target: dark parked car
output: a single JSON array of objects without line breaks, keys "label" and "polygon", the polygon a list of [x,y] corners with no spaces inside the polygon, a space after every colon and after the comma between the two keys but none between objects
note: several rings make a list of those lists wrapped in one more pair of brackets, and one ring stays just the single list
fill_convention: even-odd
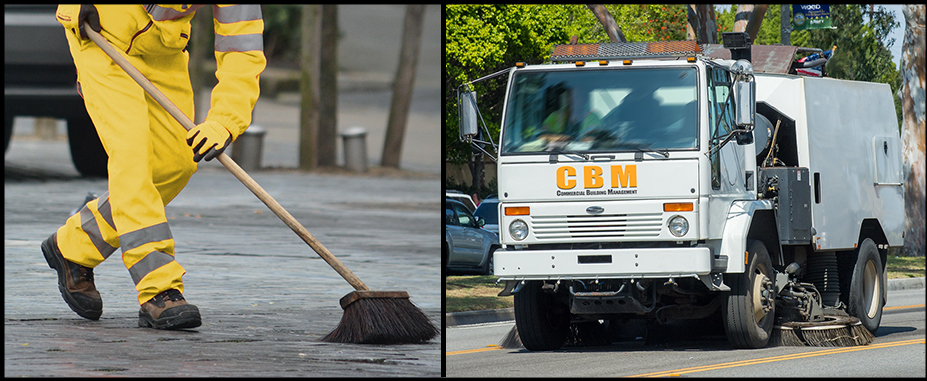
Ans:
[{"label": "dark parked car", "polygon": [[474,212],[475,216],[483,219],[485,222],[483,229],[488,230],[497,234],[500,234],[498,223],[498,208],[499,200],[495,195],[491,195],[481,202]]},{"label": "dark parked car", "polygon": [[499,246],[499,240],[497,234],[481,228],[484,223],[483,219],[473,216],[463,203],[449,199],[445,199],[445,242],[442,249],[444,267],[447,272],[471,273],[475,271],[480,274],[493,275],[492,254]]},{"label": "dark parked car", "polygon": [[107,177],[107,156],[76,87],[76,69],[69,51],[64,29],[55,18],[56,4],[43,4],[39,5],[4,5],[4,51],[5,71],[4,80],[5,154],[9,146],[13,130],[14,116],[49,117],[66,120],[71,156],[76,169],[84,176]]}]

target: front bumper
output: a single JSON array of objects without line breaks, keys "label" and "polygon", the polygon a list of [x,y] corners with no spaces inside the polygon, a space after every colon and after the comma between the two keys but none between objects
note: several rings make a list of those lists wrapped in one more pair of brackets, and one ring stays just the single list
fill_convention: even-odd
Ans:
[{"label": "front bumper", "polygon": [[506,280],[528,280],[638,278],[694,277],[708,274],[712,271],[713,261],[711,250],[707,247],[688,247],[686,248],[647,248],[580,250],[522,250],[518,251],[498,250],[494,255],[494,275]]}]

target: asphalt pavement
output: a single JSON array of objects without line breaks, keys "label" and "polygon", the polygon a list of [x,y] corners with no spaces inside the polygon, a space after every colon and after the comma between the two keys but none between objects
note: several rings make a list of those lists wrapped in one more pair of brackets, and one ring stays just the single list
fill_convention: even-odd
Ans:
[{"label": "asphalt pavement", "polygon": [[[19,118],[4,167],[4,318],[4,377],[85,377],[92,376],[144,377],[221,376],[226,377],[289,376],[312,377],[442,376],[442,335],[422,344],[376,345],[322,343],[321,338],[337,326],[343,313],[338,300],[354,289],[218,162],[203,163],[186,188],[165,208],[176,245],[176,260],[186,269],[184,297],[201,310],[203,325],[193,330],[171,331],[137,328],[138,304],[133,283],[119,255],[113,255],[94,270],[95,282],[105,303],[100,321],[83,320],[69,309],[58,292],[56,272],[47,266],[38,245],[59,227],[90,191],[100,195],[108,189],[106,179],[81,179],[71,163],[63,123],[56,138],[37,138],[28,119]],[[399,171],[377,168],[391,98],[388,84],[396,64],[367,65],[366,69],[343,64],[339,80],[339,130],[357,126],[368,128],[369,173],[353,173],[335,168],[311,172],[298,172],[298,102],[292,93],[259,99],[253,122],[266,129],[262,169],[248,173],[372,290],[405,291],[436,326],[440,324],[443,289],[439,256],[441,169],[440,65],[440,7],[427,7],[420,66],[429,64],[417,79]],[[399,39],[404,6],[379,5],[366,8],[347,6],[342,10],[343,29],[346,55],[368,50],[375,59],[391,60],[374,49],[393,50],[383,39]]]}]

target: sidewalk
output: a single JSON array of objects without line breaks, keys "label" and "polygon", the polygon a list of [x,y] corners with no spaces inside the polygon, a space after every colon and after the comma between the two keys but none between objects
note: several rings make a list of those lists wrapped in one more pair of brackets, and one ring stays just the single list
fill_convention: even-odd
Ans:
[{"label": "sidewalk", "polygon": [[[491,323],[495,322],[514,321],[514,308],[506,308],[504,309],[499,309],[480,311],[470,311],[454,313],[445,313],[444,319],[445,323],[444,327],[450,327],[462,325]],[[888,291],[908,289],[917,289],[925,287],[925,277],[901,279],[889,279],[887,287]]]}]

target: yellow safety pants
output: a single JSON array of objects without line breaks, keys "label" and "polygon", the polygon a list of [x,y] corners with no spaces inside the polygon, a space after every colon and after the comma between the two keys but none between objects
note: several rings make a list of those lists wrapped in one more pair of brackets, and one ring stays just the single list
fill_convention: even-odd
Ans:
[{"label": "yellow safety pants", "polygon": [[[169,288],[183,292],[182,277],[186,270],[174,260],[174,243],[165,214],[165,207],[184,187],[197,168],[192,150],[185,141],[186,130],[119,67],[94,43],[66,30],[67,39],[78,73],[78,86],[108,157],[108,192],[87,204],[80,212],[70,217],[57,233],[58,246],[63,256],[70,261],[93,269],[121,246],[123,261],[136,285],[140,305]],[[188,71],[188,53],[179,50],[174,54],[144,55],[127,56],[130,62],[183,111],[190,119],[194,121],[194,98]]]}]

